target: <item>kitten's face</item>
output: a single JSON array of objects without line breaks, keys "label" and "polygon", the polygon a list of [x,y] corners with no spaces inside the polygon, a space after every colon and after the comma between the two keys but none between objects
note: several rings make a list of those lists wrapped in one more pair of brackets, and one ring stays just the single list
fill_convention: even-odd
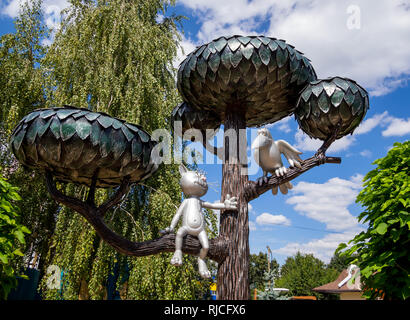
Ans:
[{"label": "kitten's face", "polygon": [[193,171],[187,171],[189,170],[186,171],[181,173],[180,185],[185,195],[190,196],[194,196],[201,197],[207,193],[208,187],[205,176],[197,172]]}]

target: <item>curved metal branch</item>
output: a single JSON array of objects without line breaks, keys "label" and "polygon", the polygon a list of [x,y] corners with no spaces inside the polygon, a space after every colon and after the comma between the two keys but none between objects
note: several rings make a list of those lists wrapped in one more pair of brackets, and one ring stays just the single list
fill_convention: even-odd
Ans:
[{"label": "curved metal branch", "polygon": [[[97,208],[94,203],[89,203],[88,199],[84,202],[78,199],[65,195],[57,189],[51,172],[46,172],[46,182],[48,190],[54,200],[81,214],[92,226],[103,240],[119,252],[125,255],[132,256],[144,256],[156,254],[163,252],[171,252],[175,250],[175,234],[167,234],[159,238],[142,242],[133,242],[123,237],[110,229],[104,221],[103,216],[103,211],[106,211],[119,202],[124,194],[128,191],[129,185],[129,181],[125,179],[114,196],[104,204]],[[210,239],[207,257],[217,262],[222,262],[228,254],[227,249],[227,241],[222,238]],[[198,255],[201,249],[201,245],[197,238],[189,235],[184,237],[182,251],[187,254]]]}]

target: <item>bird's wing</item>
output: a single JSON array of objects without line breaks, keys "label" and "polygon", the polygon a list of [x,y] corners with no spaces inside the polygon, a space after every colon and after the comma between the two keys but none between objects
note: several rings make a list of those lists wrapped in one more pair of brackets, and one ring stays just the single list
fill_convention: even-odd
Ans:
[{"label": "bird's wing", "polygon": [[293,147],[287,142],[283,140],[279,140],[275,142],[280,152],[284,154],[290,165],[292,167],[294,166],[301,167],[300,162],[304,161],[298,156],[303,153],[299,151]]}]

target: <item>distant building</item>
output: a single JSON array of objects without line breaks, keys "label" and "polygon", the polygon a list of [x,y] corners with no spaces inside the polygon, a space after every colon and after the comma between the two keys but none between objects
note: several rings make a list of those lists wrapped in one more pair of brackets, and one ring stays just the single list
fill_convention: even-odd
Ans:
[{"label": "distant building", "polygon": [[328,294],[340,294],[340,300],[366,300],[362,296],[363,293],[362,288],[360,281],[360,269],[355,265],[350,265],[348,269],[343,270],[335,281],[328,283],[318,287],[314,288],[313,291]]}]

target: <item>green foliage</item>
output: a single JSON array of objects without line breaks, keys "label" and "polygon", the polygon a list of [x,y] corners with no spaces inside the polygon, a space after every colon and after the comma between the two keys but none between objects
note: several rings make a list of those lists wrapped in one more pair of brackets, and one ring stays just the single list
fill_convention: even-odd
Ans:
[{"label": "green foliage", "polygon": [[316,287],[335,280],[340,273],[336,270],[327,268],[324,262],[316,258],[311,254],[301,254],[299,251],[296,255],[287,258],[284,265],[281,268],[280,272],[281,276],[276,282],[276,286],[289,289],[289,293],[293,296],[315,296],[319,298],[323,298],[323,295],[311,290]]},{"label": "green foliage", "polygon": [[[269,268],[268,265],[269,260],[268,259],[268,255],[265,253],[259,252],[259,254],[250,254],[249,273],[249,281],[251,289],[255,289],[255,288],[259,291],[264,291],[266,282],[265,278]],[[275,259],[270,261],[270,273],[274,275],[274,278],[277,278],[279,273],[279,265]]]},{"label": "green foliage", "polygon": [[20,249],[20,245],[25,243],[25,234],[30,233],[30,231],[24,226],[20,224],[19,217],[19,207],[14,204],[22,199],[17,192],[18,189],[7,182],[4,178],[0,176],[0,300],[6,299],[11,289],[17,286],[17,276],[15,268],[13,267],[12,260],[19,256],[24,256]]},{"label": "green foliage", "polygon": [[388,299],[408,299],[410,295],[410,252],[409,248],[410,234],[410,181],[409,177],[410,151],[410,141],[402,143],[395,143],[393,147],[384,158],[378,159],[374,163],[377,167],[369,172],[364,179],[364,188],[359,194],[356,201],[364,207],[364,211],[358,216],[359,221],[368,224],[368,229],[354,237],[350,242],[351,246],[347,248],[348,244],[341,244],[338,249],[345,256],[353,259],[353,263],[360,265],[362,280],[365,285],[364,296],[371,299],[382,296]]},{"label": "green foliage", "polygon": [[38,67],[45,53],[45,48],[41,42],[48,32],[46,27],[41,22],[42,15],[41,8],[41,1],[36,0],[24,5],[20,9],[20,14],[16,19],[14,23],[17,32],[3,35],[0,39],[0,104],[1,108],[0,119],[0,123],[4,128],[5,133],[10,134],[12,129],[23,116],[35,108],[44,104],[44,82],[42,70]]}]

